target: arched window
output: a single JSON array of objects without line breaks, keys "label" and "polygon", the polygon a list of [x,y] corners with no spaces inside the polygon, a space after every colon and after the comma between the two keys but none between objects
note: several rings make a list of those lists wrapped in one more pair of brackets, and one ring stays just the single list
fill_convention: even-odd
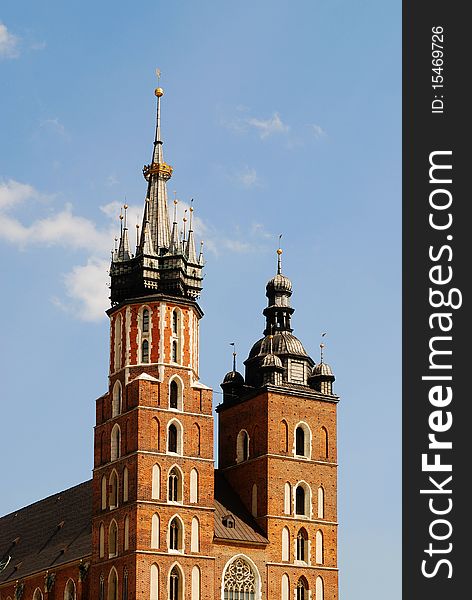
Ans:
[{"label": "arched window", "polygon": [[66,583],[64,595],[64,600],[76,600],[76,588],[75,583],[70,577]]},{"label": "arched window", "polygon": [[198,503],[198,474],[197,469],[193,468],[190,473],[190,503]]},{"label": "arched window", "polygon": [[183,409],[183,386],[182,382],[179,377],[175,376],[169,383],[169,407],[170,409],[182,411]]},{"label": "arched window", "polygon": [[157,513],[156,513],[152,515],[151,537],[151,548],[155,549],[159,548],[159,534],[160,524],[159,517]]},{"label": "arched window", "polygon": [[110,477],[109,500],[109,505],[110,509],[115,509],[118,505],[118,500],[119,488],[118,477],[117,473],[114,469]]},{"label": "arched window", "polygon": [[149,341],[144,339],[141,345],[141,362],[144,363],[149,363]]},{"label": "arched window", "polygon": [[108,600],[118,600],[118,576],[115,568],[112,566],[108,579]]},{"label": "arched window", "polygon": [[129,516],[126,516],[124,522],[124,550],[128,550],[129,548]]},{"label": "arched window", "polygon": [[316,600],[323,600],[324,598],[324,585],[323,580],[319,575],[316,580],[316,586],[315,584],[316,594]]},{"label": "arched window", "polygon": [[297,534],[296,547],[296,560],[306,562],[308,562],[308,536],[307,531],[302,527]]},{"label": "arched window", "polygon": [[152,434],[151,444],[151,448],[154,450],[160,451],[160,423],[159,421],[155,416],[152,420],[151,434]]},{"label": "arched window", "polygon": [[128,572],[126,568],[127,567],[125,567],[123,575],[123,585],[122,600],[128,600]]},{"label": "arched window", "polygon": [[183,432],[181,422],[174,420],[169,423],[167,431],[167,452],[182,455],[182,442]]},{"label": "arched window", "polygon": [[144,333],[148,333],[149,331],[149,310],[145,308],[142,312],[142,332]]},{"label": "arched window", "polygon": [[193,516],[191,524],[191,552],[199,552],[200,543],[199,540],[199,522],[197,518]]},{"label": "arched window", "polygon": [[323,547],[323,535],[320,529],[316,533],[316,563],[319,564],[323,564],[323,556],[324,552]]},{"label": "arched window", "polygon": [[152,499],[159,499],[160,497],[160,468],[158,464],[154,464],[152,470],[152,486],[151,495]]},{"label": "arched window", "polygon": [[105,510],[107,506],[107,480],[106,476],[103,476],[101,480],[101,510]]},{"label": "arched window", "polygon": [[121,414],[122,408],[122,389],[120,381],[117,380],[114,385],[113,389],[112,408],[112,417],[115,417]]},{"label": "arched window", "polygon": [[201,432],[200,427],[198,423],[194,423],[194,428],[195,448],[195,455],[200,457],[201,453]]},{"label": "arched window", "polygon": [[111,460],[113,461],[118,459],[121,455],[121,433],[119,425],[115,424],[112,430],[111,435]]},{"label": "arched window", "polygon": [[296,600],[308,600],[309,598],[309,590],[308,583],[305,577],[302,576],[298,581],[297,585],[296,594]]},{"label": "arched window", "polygon": [[289,578],[287,574],[282,575],[281,592],[281,600],[289,600],[290,592],[289,593],[290,585]]},{"label": "arched window", "polygon": [[172,343],[172,362],[177,363],[178,361],[178,344],[177,340],[173,340]]},{"label": "arched window", "polygon": [[317,516],[320,520],[324,518],[324,490],[322,486],[321,485],[318,489],[318,505]]},{"label": "arched window", "polygon": [[170,573],[169,582],[169,600],[182,600],[183,596],[183,577],[181,572],[179,568],[175,565],[172,569]]},{"label": "arched window", "polygon": [[297,486],[295,490],[295,514],[298,516],[302,516],[311,517],[311,491],[309,487],[305,482],[300,482]]},{"label": "arched window", "polygon": [[249,457],[249,436],[246,430],[241,430],[237,437],[237,453],[236,460],[238,463],[247,460]]},{"label": "arched window", "polygon": [[191,575],[192,579],[191,600],[201,600],[200,587],[201,589],[201,575],[200,570],[198,566],[194,566],[192,569],[192,573]]},{"label": "arched window", "polygon": [[177,310],[174,310],[172,314],[172,331],[173,335],[177,336],[179,333],[179,315]]},{"label": "arched window", "polygon": [[250,564],[242,558],[238,557],[229,564],[225,572],[223,582],[224,600],[240,600],[242,597],[245,600],[256,600],[256,576]]},{"label": "arched window", "polygon": [[173,467],[169,473],[168,482],[168,500],[171,502],[176,502],[181,503],[183,498],[183,491],[182,476],[180,472],[177,467]]},{"label": "arched window", "polygon": [[171,551],[183,552],[183,525],[181,521],[178,517],[174,517],[171,521],[169,525],[168,543],[170,552]]},{"label": "arched window", "polygon": [[258,499],[257,495],[258,489],[257,491],[257,486],[254,482],[252,489],[252,500],[251,504],[252,514],[255,517],[257,517],[258,511]]},{"label": "arched window", "polygon": [[289,561],[290,559],[290,535],[288,527],[284,527],[282,531],[282,561]]},{"label": "arched window", "polygon": [[285,453],[289,451],[288,444],[288,438],[289,440],[288,431],[288,425],[286,421],[282,420],[280,424],[280,437],[281,451]]},{"label": "arched window", "polygon": [[305,433],[302,427],[298,426],[295,431],[295,438],[296,454],[300,456],[305,456]]},{"label": "arched window", "polygon": [[109,527],[108,544],[108,550],[109,558],[116,557],[118,553],[118,529],[116,521],[112,520]]},{"label": "arched window", "polygon": [[100,574],[99,585],[99,600],[104,600],[105,598],[105,582],[103,573]]},{"label": "arched window", "polygon": [[118,371],[121,367],[122,341],[122,326],[121,328],[122,321],[121,316],[122,315],[118,314],[115,319],[114,330],[114,371]]},{"label": "arched window", "polygon": [[128,501],[129,493],[129,474],[128,469],[126,466],[123,471],[123,502],[127,502]]},{"label": "arched window", "polygon": [[327,459],[329,456],[328,435],[328,433],[325,427],[322,427],[320,431],[320,452],[321,458]]},{"label": "arched window", "polygon": [[284,514],[291,514],[291,486],[289,482],[286,482],[284,486]]},{"label": "arched window", "polygon": [[40,589],[38,588],[35,589],[33,596],[33,600],[43,600],[43,595]]},{"label": "arched window", "polygon": [[99,558],[103,558],[105,554],[105,528],[103,523],[100,524],[99,533]]},{"label": "arched window", "polygon": [[159,596],[159,570],[157,564],[151,564],[150,575],[150,600],[158,600]]}]

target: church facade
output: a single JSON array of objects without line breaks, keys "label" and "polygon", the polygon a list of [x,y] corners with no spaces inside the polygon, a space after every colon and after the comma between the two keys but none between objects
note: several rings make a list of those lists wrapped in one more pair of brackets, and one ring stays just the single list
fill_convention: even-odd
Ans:
[{"label": "church facade", "polygon": [[0,518],[0,600],[338,600],[337,537],[337,467],[336,412],[338,398],[333,392],[334,377],[328,364],[311,360],[291,328],[291,282],[282,272],[281,249],[278,253],[276,273],[266,286],[265,329],[246,359],[244,376],[234,368],[222,379],[223,401],[216,409],[219,431],[217,470],[215,466],[212,391],[199,380],[199,322],[203,315],[197,301],[202,288],[203,255],[194,240],[192,207],[181,235],[174,206],[169,214],[166,185],[173,168],[164,161],[160,122],[162,89],[157,87],[157,122],[151,163],[142,169],[148,187],[136,251],[131,252],[125,210],[119,244],[113,253],[110,270],[111,284],[109,388],[96,402],[93,479]]}]

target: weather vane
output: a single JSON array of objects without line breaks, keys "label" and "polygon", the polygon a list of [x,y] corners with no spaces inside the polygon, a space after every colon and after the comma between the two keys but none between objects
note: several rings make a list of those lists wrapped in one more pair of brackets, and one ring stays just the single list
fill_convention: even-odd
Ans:
[{"label": "weather vane", "polygon": [[156,75],[158,80],[158,84],[160,82],[161,72],[160,68],[156,68]]},{"label": "weather vane", "polygon": [[[322,341],[322,343],[320,343],[320,363],[323,363],[323,351],[325,347],[325,345]],[[327,332],[325,332],[321,334],[321,336],[322,338],[326,336]]]}]

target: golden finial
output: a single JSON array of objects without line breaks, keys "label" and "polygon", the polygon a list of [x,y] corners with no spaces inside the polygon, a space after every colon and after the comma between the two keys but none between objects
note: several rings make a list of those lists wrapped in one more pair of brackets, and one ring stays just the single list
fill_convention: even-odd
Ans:
[{"label": "golden finial", "polygon": [[280,243],[282,235],[281,233],[279,236],[279,246],[276,252],[277,252],[278,258],[278,264],[277,273],[280,274],[281,274],[282,270],[281,261],[281,256],[283,252],[280,246]]},{"label": "golden finial", "polygon": [[[155,90],[155,95],[158,97],[162,97],[164,93],[163,89],[161,87],[157,87]],[[159,84],[161,75],[161,72],[159,68],[157,68],[156,71],[156,75],[158,80],[158,84]]]}]

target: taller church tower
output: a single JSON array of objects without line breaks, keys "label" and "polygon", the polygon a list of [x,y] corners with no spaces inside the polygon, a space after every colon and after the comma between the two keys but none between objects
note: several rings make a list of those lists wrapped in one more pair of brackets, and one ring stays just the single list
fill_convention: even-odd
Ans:
[{"label": "taller church tower", "polygon": [[172,174],[172,167],[164,161],[160,122],[162,89],[156,88],[157,114],[152,160],[143,170],[147,188],[141,232],[135,253],[131,253],[125,210],[119,245],[113,254],[110,270],[111,282],[109,388],[107,394],[97,400],[94,457],[91,597],[97,600],[183,598],[201,598],[200,590],[205,589],[205,597],[214,598],[214,561],[212,557],[214,494],[212,391],[198,381],[199,321],[203,314],[197,302],[202,286],[203,257],[196,254],[191,208],[188,231],[180,238],[174,209],[174,223],[170,227],[166,184]]}]

